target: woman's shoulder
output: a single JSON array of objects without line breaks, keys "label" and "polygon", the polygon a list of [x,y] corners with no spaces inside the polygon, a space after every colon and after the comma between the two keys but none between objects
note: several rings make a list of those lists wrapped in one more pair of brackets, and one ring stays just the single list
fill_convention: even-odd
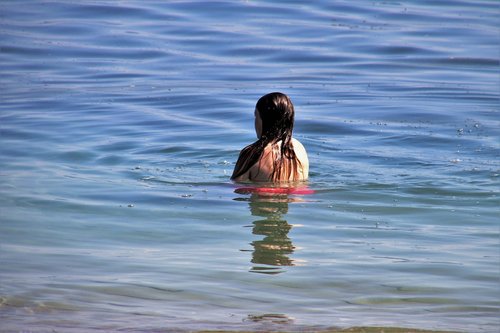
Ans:
[{"label": "woman's shoulder", "polygon": [[301,150],[305,152],[305,148],[300,141],[295,138],[292,138],[292,143],[295,151],[296,150]]},{"label": "woman's shoulder", "polygon": [[293,137],[292,142],[295,153],[299,159],[300,160],[304,159],[307,160],[307,153],[305,148],[300,141],[294,138]]},{"label": "woman's shoulder", "polygon": [[306,180],[308,178],[309,168],[309,161],[307,153],[305,148],[300,141],[294,138],[293,137],[292,142],[294,149],[296,155],[301,164],[304,177]]}]

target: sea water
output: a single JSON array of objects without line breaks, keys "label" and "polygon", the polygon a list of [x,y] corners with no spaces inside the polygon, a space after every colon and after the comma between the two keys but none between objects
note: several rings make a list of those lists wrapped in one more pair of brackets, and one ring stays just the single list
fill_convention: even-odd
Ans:
[{"label": "sea water", "polygon": [[[499,131],[499,2],[494,0],[310,1],[4,1],[0,5],[0,332],[187,331],[202,329],[269,330],[306,330],[330,327],[383,326],[496,333],[500,326]],[[308,150],[311,169],[308,186],[315,194],[269,196],[238,194],[229,178],[240,149],[254,141],[253,114],[257,98],[274,90],[289,94],[296,108],[295,136]]]}]

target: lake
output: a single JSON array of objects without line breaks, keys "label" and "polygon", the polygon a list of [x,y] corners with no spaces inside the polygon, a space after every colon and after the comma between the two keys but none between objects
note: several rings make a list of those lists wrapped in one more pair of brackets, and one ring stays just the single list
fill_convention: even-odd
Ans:
[{"label": "lake", "polygon": [[[500,326],[500,139],[499,24],[500,2],[494,0],[312,1],[68,1],[4,1],[0,2],[0,332],[185,332],[205,329],[305,331],[366,326],[496,333]],[[294,134],[308,150],[311,172],[307,186],[315,193],[267,196],[238,193],[230,177],[240,149],[254,141],[254,107],[259,97],[274,90],[289,94],[297,110]]]}]

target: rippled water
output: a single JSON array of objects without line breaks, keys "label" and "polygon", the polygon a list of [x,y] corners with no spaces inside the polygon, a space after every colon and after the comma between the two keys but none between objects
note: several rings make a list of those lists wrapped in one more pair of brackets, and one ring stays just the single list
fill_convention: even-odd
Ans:
[{"label": "rippled water", "polygon": [[[499,154],[499,1],[239,1],[4,1],[0,2],[0,136],[0,332],[165,331],[207,329],[310,329],[314,327],[388,326],[496,333],[500,324]],[[258,97],[273,90],[288,93],[296,107],[296,137],[307,147],[311,165],[310,186],[316,194],[266,197],[238,194],[229,180],[239,149],[254,140],[253,109]]]}]

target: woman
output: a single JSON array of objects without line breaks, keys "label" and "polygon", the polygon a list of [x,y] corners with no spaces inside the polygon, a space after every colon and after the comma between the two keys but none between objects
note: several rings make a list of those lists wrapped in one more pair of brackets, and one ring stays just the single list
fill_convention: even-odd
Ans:
[{"label": "woman", "polygon": [[278,92],[274,92],[261,97],[256,104],[255,113],[255,128],[258,140],[241,151],[231,178],[233,181],[279,182],[302,181],[308,179],[309,165],[306,150],[300,142],[292,137],[294,121],[294,107],[288,96]]}]

